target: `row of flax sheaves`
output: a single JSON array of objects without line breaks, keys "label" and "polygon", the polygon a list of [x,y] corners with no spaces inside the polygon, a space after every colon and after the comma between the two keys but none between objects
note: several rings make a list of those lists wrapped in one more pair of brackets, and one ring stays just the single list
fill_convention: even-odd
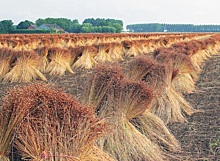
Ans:
[{"label": "row of flax sheaves", "polygon": [[49,84],[31,84],[24,86],[17,86],[8,91],[2,100],[0,110],[0,160],[7,161],[12,156],[12,152],[19,154],[22,160],[46,161],[75,161],[79,160],[88,161],[112,161],[116,160],[123,161],[146,161],[181,160],[181,156],[176,156],[181,150],[181,146],[178,141],[169,130],[166,125],[171,122],[186,122],[186,116],[198,112],[184,99],[183,94],[189,94],[196,90],[195,83],[201,71],[201,65],[210,57],[217,54],[220,49],[220,35],[213,35],[199,40],[194,40],[172,44],[168,47],[162,47],[148,54],[147,53],[139,55],[131,59],[123,68],[117,63],[100,63],[93,68],[88,74],[85,85],[80,97],[76,100],[73,96],[55,88]]},{"label": "row of flax sheaves", "polygon": [[204,38],[210,35],[208,34],[188,34],[184,35],[180,34],[167,35],[163,34],[157,34],[153,35],[147,34],[109,34],[104,35],[98,34],[79,35],[66,34],[62,35],[0,35],[0,81],[9,82],[29,82],[36,79],[40,79],[47,82],[47,76],[61,76],[67,72],[73,74],[77,68],[84,68],[89,69],[95,66],[99,63],[108,62],[113,62],[123,60],[125,56],[134,56],[151,52],[160,47],[168,47],[172,44],[178,42],[188,41],[192,39]]}]

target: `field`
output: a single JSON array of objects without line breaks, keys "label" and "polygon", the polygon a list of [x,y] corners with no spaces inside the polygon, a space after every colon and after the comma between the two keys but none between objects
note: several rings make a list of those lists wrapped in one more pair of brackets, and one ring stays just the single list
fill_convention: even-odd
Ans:
[{"label": "field", "polygon": [[220,34],[204,33],[192,33],[158,34],[85,34],[37,35],[0,35],[0,119],[0,160],[55,160],[117,160],[121,161],[146,160],[206,160],[211,161],[220,159],[220,100],[219,96],[220,78]]}]

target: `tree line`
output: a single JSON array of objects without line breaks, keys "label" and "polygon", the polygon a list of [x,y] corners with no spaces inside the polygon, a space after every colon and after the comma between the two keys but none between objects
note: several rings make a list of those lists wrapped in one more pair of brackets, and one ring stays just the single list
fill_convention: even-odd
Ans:
[{"label": "tree line", "polygon": [[220,32],[220,25],[202,25],[184,24],[166,24],[154,23],[151,23],[147,24],[135,24],[127,25],[126,28],[128,31],[133,32]]},{"label": "tree line", "polygon": [[122,20],[110,19],[98,18],[96,19],[92,18],[88,18],[83,21],[81,25],[77,19],[72,20],[65,18],[49,18],[43,19],[39,18],[34,22],[28,20],[22,21],[16,25],[13,24],[12,20],[4,20],[0,21],[0,33],[16,33],[16,31],[22,32],[22,31],[26,32],[27,28],[31,25],[35,25],[38,27],[43,24],[54,24],[62,28],[67,32],[72,33],[120,33],[123,29],[123,22]]}]

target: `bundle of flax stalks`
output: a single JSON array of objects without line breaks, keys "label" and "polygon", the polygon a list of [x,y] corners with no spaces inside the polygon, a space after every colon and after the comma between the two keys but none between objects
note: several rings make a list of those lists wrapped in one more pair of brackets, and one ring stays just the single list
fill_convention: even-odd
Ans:
[{"label": "bundle of flax stalks", "polygon": [[109,54],[110,49],[111,45],[110,43],[105,43],[97,45],[98,47],[98,52],[96,56],[94,58],[97,62],[101,63],[106,62],[106,61],[111,62],[112,60]]},{"label": "bundle of flax stalks", "polygon": [[110,47],[110,51],[108,52],[110,56],[110,58],[114,61],[118,61],[123,60],[124,51],[123,47],[121,43],[113,42],[112,42]]},{"label": "bundle of flax stalks", "polygon": [[[9,161],[9,155],[12,141],[15,135],[15,132],[17,128],[26,114],[27,114],[29,110],[29,106],[26,106],[21,103],[19,99],[19,90],[13,90],[15,91],[11,91],[11,93],[6,95],[2,100],[2,103],[0,107],[0,160],[3,161]],[[20,104],[20,106],[16,106],[19,104]],[[17,99],[16,101],[14,100]],[[14,103],[15,105],[12,104]]]},{"label": "bundle of flax stalks", "polygon": [[47,46],[43,46],[45,47],[39,47],[34,50],[40,57],[40,61],[39,64],[40,64],[39,67],[40,65],[39,69],[41,72],[45,72],[48,64],[48,59],[47,59],[49,47]]},{"label": "bundle of flax stalks", "polygon": [[167,50],[161,49],[163,50],[155,51],[154,56],[154,58],[157,62],[165,64],[172,62],[171,66],[177,70],[178,70],[176,77],[172,82],[172,85],[175,90],[180,93],[191,93],[196,90],[195,83],[195,82],[198,78],[198,73],[191,62],[191,61],[190,57],[182,53],[177,52],[173,50]]},{"label": "bundle of flax stalks", "polygon": [[126,40],[122,42],[122,44],[124,48],[124,50],[125,56],[129,56],[130,57],[139,55],[138,49],[139,47],[137,42],[133,40],[131,41]]},{"label": "bundle of flax stalks", "polygon": [[173,89],[172,82],[175,78],[179,72],[172,66],[172,62],[165,64],[158,63],[152,59],[151,59],[146,56],[139,56],[130,62],[129,66],[127,70],[126,77],[133,80],[143,81],[148,85],[155,89],[155,93],[156,97],[153,102],[152,102],[148,111],[160,117],[165,123],[172,122],[182,122],[186,121],[185,116],[184,118],[184,113],[191,115],[194,111],[194,110],[190,105],[183,97],[180,93],[177,92]]},{"label": "bundle of flax stalks", "polygon": [[[129,121],[138,116],[144,114],[150,103],[153,98],[152,90],[145,86],[145,84],[141,82],[131,82],[123,79],[123,74],[122,70],[119,66],[110,64],[112,65],[104,64],[106,65],[98,65],[93,71],[91,76],[87,83],[87,87],[83,94],[84,97],[81,99],[91,108],[95,111],[97,116],[102,118],[106,118],[108,124],[113,127],[114,131],[105,137],[99,140],[97,144],[106,151],[112,155],[119,160],[162,160],[166,158],[158,145],[150,140],[148,136],[144,135],[133,125]],[[157,129],[153,130],[150,126],[148,129],[150,134],[156,133]],[[148,125],[159,125],[157,120],[156,123]],[[166,128],[165,125],[161,129]]]},{"label": "bundle of flax stalks", "polygon": [[4,108],[12,108],[29,107],[28,111],[19,121],[20,123],[16,131],[16,136],[14,137],[13,144],[16,149],[23,160],[34,160],[67,161],[82,160],[86,161],[93,160],[106,160],[113,161],[114,159],[110,156],[96,147],[94,145],[95,140],[99,137],[103,136],[109,129],[103,119],[96,118],[91,110],[86,107],[79,104],[72,96],[54,88],[48,85],[33,84],[28,86],[11,90],[6,96]]},{"label": "bundle of flax stalks", "polygon": [[109,89],[111,87],[115,85],[118,81],[122,80],[124,76],[121,67],[117,64],[111,64],[111,66],[108,62],[107,64],[98,64],[93,70],[92,68],[92,73],[87,77],[88,79],[85,86],[83,93],[82,98],[83,103],[86,103],[90,108],[94,110],[94,111],[98,109],[103,100],[106,95],[106,93]]},{"label": "bundle of flax stalks", "polygon": [[13,55],[13,50],[11,50],[7,48],[0,48],[0,80],[2,80],[5,75],[9,72],[11,65],[13,61],[14,53]]},{"label": "bundle of flax stalks", "polygon": [[45,76],[39,71],[40,67],[40,59],[39,55],[35,52],[27,51],[16,51],[18,52],[13,52],[13,54],[15,58],[14,65],[13,63],[10,70],[4,77],[4,81],[17,82],[29,82],[38,78],[39,78],[44,81],[46,81],[47,80]]},{"label": "bundle of flax stalks", "polygon": [[93,46],[84,46],[82,53],[82,54],[79,58],[73,65],[74,68],[81,68],[90,69],[95,65],[98,63],[94,60],[94,58],[97,54],[98,50],[96,46],[95,45]]},{"label": "bundle of flax stalks", "polygon": [[104,137],[98,141],[98,145],[106,151],[108,152],[120,161],[125,160],[131,161],[134,160],[156,160],[161,161],[166,159],[166,157],[158,145],[154,143],[148,138],[140,132],[138,131],[136,127],[128,121],[133,118],[144,113],[148,107],[153,97],[152,95],[152,91],[148,88],[142,83],[138,82],[131,82],[123,80],[117,84],[109,89],[106,96],[104,100],[100,106],[98,112],[98,117],[107,117],[106,122],[113,126],[114,131],[108,135]]},{"label": "bundle of flax stalks", "polygon": [[66,70],[67,71],[73,74],[74,73],[72,69],[71,70],[71,65],[72,65],[75,59],[74,55],[73,57],[69,50],[55,47],[54,48],[50,48],[48,51],[48,56],[49,62],[45,71],[51,75],[56,75],[60,76],[65,74]]}]

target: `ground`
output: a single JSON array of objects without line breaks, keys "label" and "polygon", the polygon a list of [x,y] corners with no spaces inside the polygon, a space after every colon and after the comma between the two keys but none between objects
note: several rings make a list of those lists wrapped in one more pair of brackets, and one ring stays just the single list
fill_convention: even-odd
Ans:
[{"label": "ground", "polygon": [[194,93],[186,96],[186,99],[192,104],[195,109],[201,110],[201,112],[194,114],[188,118],[188,122],[183,124],[176,123],[168,125],[173,133],[181,143],[182,150],[182,154],[186,160],[195,161],[216,161],[220,160],[220,56],[215,56],[207,61],[203,66],[203,71],[200,76],[196,84],[197,86],[197,91]]},{"label": "ground", "polygon": [[[198,81],[196,82],[197,90],[192,94],[184,96],[193,106],[196,109],[198,109],[202,111],[187,117],[188,121],[187,123],[177,123],[169,124],[169,128],[181,143],[182,151],[180,155],[184,157],[180,160],[195,161],[215,161],[220,160],[220,56],[215,56],[208,60],[207,60],[203,66],[203,71],[200,76]],[[85,70],[76,70],[76,75],[66,74],[60,77],[50,77],[48,82],[51,83],[60,88],[63,88],[64,91],[73,95],[77,98],[79,98],[84,86],[84,81],[88,75],[89,71]],[[16,83],[6,83],[0,82],[0,100],[4,95],[7,89],[16,85]]]}]

